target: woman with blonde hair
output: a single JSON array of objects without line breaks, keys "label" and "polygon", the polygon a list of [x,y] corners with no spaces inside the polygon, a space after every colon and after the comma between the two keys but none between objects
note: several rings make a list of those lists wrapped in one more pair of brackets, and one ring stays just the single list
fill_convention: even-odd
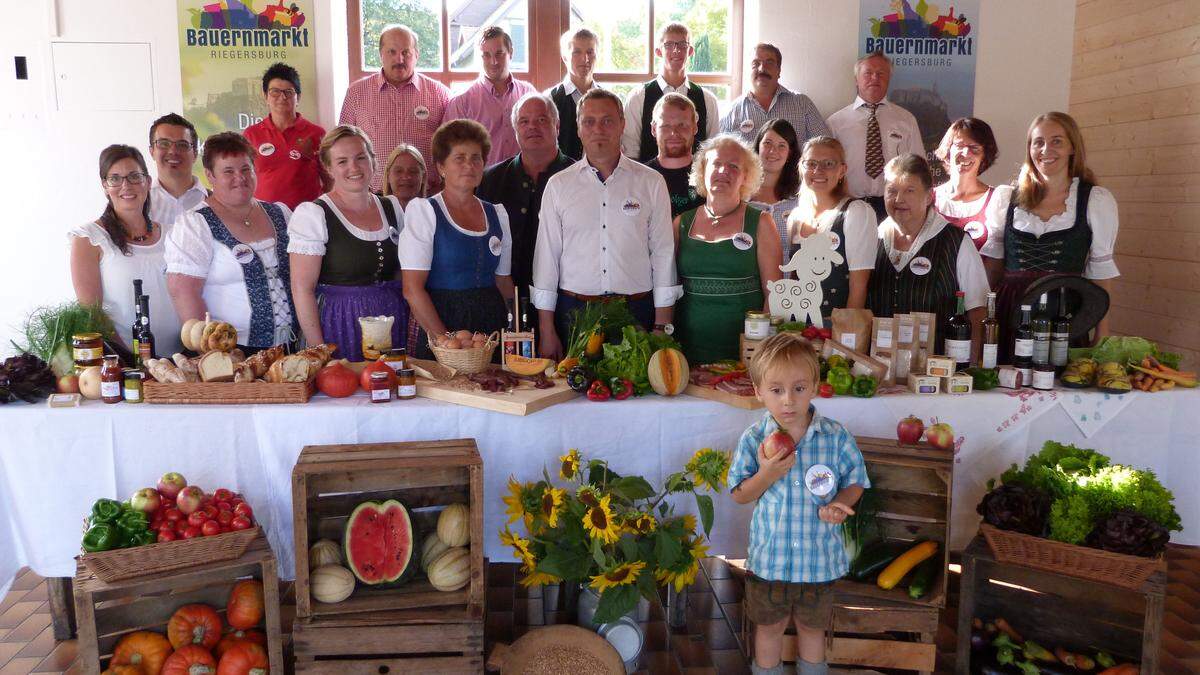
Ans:
[{"label": "woman with blonde hair", "polygon": [[344,124],[329,131],[321,142],[319,153],[322,166],[333,182],[330,190],[313,201],[298,205],[288,226],[292,293],[302,334],[309,346],[329,342],[337,343],[339,356],[354,361],[363,360],[360,318],[368,316],[392,316],[392,347],[406,347],[408,309],[402,294],[396,244],[404,224],[400,201],[394,196],[376,197],[369,188],[377,164],[371,142],[360,128]]},{"label": "woman with blonde hair", "polygon": [[832,272],[821,281],[822,289],[821,315],[828,321],[834,308],[865,308],[868,285],[874,265],[878,245],[876,216],[873,208],[864,201],[849,196],[846,181],[847,168],[843,145],[831,136],[816,136],[805,143],[800,160],[802,182],[797,206],[790,215],[788,229],[795,243],[802,244],[805,238],[819,232],[831,233],[843,263],[832,265]]},{"label": "woman with blonde hair", "polygon": [[763,169],[757,154],[734,135],[721,135],[704,142],[694,159],[690,181],[705,202],[703,206],[682,213],[675,220],[677,269],[685,294],[675,305],[676,334],[690,363],[704,363],[739,357],[738,335],[742,332],[745,313],[750,310],[765,310],[766,285],[780,278],[781,243],[772,216],[747,204],[762,182]]},{"label": "woman with blonde hair", "polygon": [[427,169],[425,160],[417,148],[407,143],[401,143],[390,153],[383,173],[385,179],[384,196],[393,196],[399,200],[401,208],[406,208],[413,198],[425,197],[425,185]]},{"label": "woman with blonde hair", "polygon": [[[1111,280],[1120,275],[1112,257],[1119,224],[1117,203],[1110,191],[1096,185],[1095,177],[1087,166],[1083,139],[1077,123],[1066,113],[1049,112],[1035,118],[1029,127],[1026,154],[1013,197],[1003,220],[995,225],[981,251],[993,280],[998,279],[998,309],[1002,332],[1001,349],[1003,357],[1012,343],[1011,338],[1020,304],[1027,288],[1036,279],[1051,274],[1071,274],[1084,276],[1109,292]],[[1097,326],[1094,340],[1109,334],[1106,316]]]}]

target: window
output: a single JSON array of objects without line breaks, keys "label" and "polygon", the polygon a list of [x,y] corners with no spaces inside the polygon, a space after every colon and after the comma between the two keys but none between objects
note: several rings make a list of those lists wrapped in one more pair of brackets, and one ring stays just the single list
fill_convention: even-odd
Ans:
[{"label": "window", "polygon": [[695,53],[689,66],[689,77],[724,101],[741,93],[742,0],[347,0],[350,76],[353,81],[376,71],[380,66],[377,46],[381,30],[388,24],[406,24],[418,34],[420,43],[419,69],[425,74],[460,91],[476,78],[479,68],[476,44],[479,31],[489,25],[502,25],[515,42],[511,70],[544,90],[563,78],[565,70],[559,57],[558,38],[569,27],[587,26],[602,38],[595,80],[625,96],[638,84],[654,77],[658,66],[654,51],[657,30],[669,22],[678,21],[691,28],[690,41]]}]

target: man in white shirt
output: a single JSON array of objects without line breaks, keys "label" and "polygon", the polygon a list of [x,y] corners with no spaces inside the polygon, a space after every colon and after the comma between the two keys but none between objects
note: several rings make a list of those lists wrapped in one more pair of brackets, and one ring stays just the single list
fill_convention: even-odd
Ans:
[{"label": "man in white shirt", "polygon": [[766,122],[775,119],[784,119],[791,124],[797,135],[801,146],[810,138],[829,134],[826,125],[815,105],[808,96],[788,89],[780,84],[782,56],[780,50],[774,45],[767,42],[756,45],[751,64],[751,75],[752,89],[733,102],[728,113],[720,120],[720,132],[736,134],[748,144],[752,145],[759,131]]},{"label": "man in white shirt", "polygon": [[847,167],[847,187],[851,196],[862,198],[873,206],[881,222],[886,216],[883,203],[884,180],[883,166],[894,157],[910,153],[925,156],[921,134],[914,115],[886,99],[893,65],[882,52],[875,52],[862,58],[856,63],[854,72],[858,95],[853,103],[831,115],[827,121],[831,134],[841,142],[845,151]]},{"label": "man in white shirt", "polygon": [[582,97],[578,111],[579,132],[584,151],[584,159],[554,175],[545,188],[539,216],[539,230],[534,254],[532,300],[539,313],[539,355],[557,358],[564,352],[563,341],[568,340],[572,311],[589,303],[624,296],[634,317],[646,328],[671,332],[673,305],[683,292],[676,279],[670,204],[667,187],[657,172],[622,155],[620,141],[624,125],[619,96],[596,87]]},{"label": "man in white shirt", "polygon": [[689,80],[686,73],[687,62],[695,52],[689,41],[689,29],[680,23],[669,23],[660,32],[655,53],[661,60],[661,68],[658,76],[632,92],[625,106],[625,126],[621,143],[624,154],[643,163],[657,155],[657,143],[651,131],[651,114],[658,99],[668,92],[676,92],[687,96],[696,107],[699,118],[694,151],[704,141],[719,133],[719,112],[715,95]]},{"label": "man in white shirt", "polygon": [[598,36],[586,27],[565,31],[560,40],[561,57],[568,71],[562,82],[545,92],[555,104],[559,120],[558,143],[559,149],[570,158],[577,160],[582,157],[582,145],[578,135],[576,116],[578,102],[586,92],[597,86],[593,78],[599,44]]},{"label": "man in white shirt", "polygon": [[170,226],[183,214],[198,206],[209,195],[192,171],[197,157],[198,138],[194,125],[185,118],[175,113],[170,113],[155,120],[149,130],[150,154],[156,165],[157,179],[152,183],[150,193],[150,218],[161,226]]}]

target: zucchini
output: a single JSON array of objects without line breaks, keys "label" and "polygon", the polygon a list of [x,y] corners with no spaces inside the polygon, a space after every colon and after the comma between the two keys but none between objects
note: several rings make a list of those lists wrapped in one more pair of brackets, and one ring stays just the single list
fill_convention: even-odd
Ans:
[{"label": "zucchini", "polygon": [[896,586],[907,573],[920,563],[933,556],[938,550],[938,543],[933,541],[922,541],[906,551],[889,564],[880,574],[876,582],[879,588],[886,590],[890,590]]},{"label": "zucchini", "polygon": [[904,544],[890,541],[877,541],[864,548],[849,566],[849,575],[852,580],[863,582],[868,582],[901,554],[906,548]]},{"label": "zucchini", "polygon": [[908,586],[908,594],[911,599],[919,599],[929,593],[943,560],[941,556],[934,555],[927,559],[916,567]]}]

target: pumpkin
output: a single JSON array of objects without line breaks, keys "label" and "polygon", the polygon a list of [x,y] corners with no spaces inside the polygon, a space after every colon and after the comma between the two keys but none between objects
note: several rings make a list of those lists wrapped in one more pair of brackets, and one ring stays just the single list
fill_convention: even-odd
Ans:
[{"label": "pumpkin", "polygon": [[267,675],[269,668],[269,661],[265,647],[249,642],[241,642],[228,649],[221,658],[217,670],[217,675]]},{"label": "pumpkin", "polygon": [[449,546],[438,537],[436,533],[432,533],[427,535],[423,543],[423,547],[420,562],[420,566],[423,571],[427,570],[430,563],[451,547]]},{"label": "pumpkin", "polygon": [[201,322],[197,319],[189,319],[182,324],[180,331],[180,336],[183,347],[192,351],[198,351],[192,340],[192,332],[195,325]]},{"label": "pumpkin", "polygon": [[664,396],[673,396],[682,393],[689,383],[690,373],[689,366],[684,355],[679,350],[668,348],[656,351],[649,360],[647,370],[647,375],[651,388],[658,394]]},{"label": "pumpkin", "polygon": [[436,589],[444,592],[453,591],[463,587],[470,581],[471,569],[471,559],[469,549],[462,547],[456,547],[448,550],[432,562],[427,569],[427,576],[430,583]]},{"label": "pumpkin", "polygon": [[314,569],[310,574],[309,583],[311,596],[319,602],[328,603],[336,603],[347,599],[354,592],[356,581],[352,572],[341,565],[324,565]]},{"label": "pumpkin", "polygon": [[198,645],[184,645],[179,648],[166,660],[159,675],[214,675],[217,670],[217,663],[208,650]]},{"label": "pumpkin", "polygon": [[124,636],[120,639],[115,647],[111,666],[136,666],[147,675],[158,675],[165,661],[174,649],[166,637],[158,633],[147,631],[135,631]]},{"label": "pumpkin", "polygon": [[450,547],[457,547],[467,545],[470,539],[470,510],[465,504],[457,503],[446,507],[439,516],[437,524],[437,536]]},{"label": "pumpkin", "polygon": [[237,583],[231,590],[227,604],[226,613],[226,620],[233,629],[244,630],[254,627],[261,622],[264,614],[264,605],[263,586],[261,582],[256,580],[245,580]]},{"label": "pumpkin", "polygon": [[170,617],[168,624],[167,636],[172,646],[177,650],[186,645],[201,645],[205,650],[212,649],[219,642],[222,632],[222,622],[216,610],[205,604],[189,604],[181,607]]},{"label": "pumpkin", "polygon": [[312,570],[324,565],[340,565],[342,562],[340,547],[336,542],[328,539],[320,539],[309,548],[309,569]]},{"label": "pumpkin", "polygon": [[112,665],[101,674],[103,675],[146,675],[146,671],[139,665]]},{"label": "pumpkin", "polygon": [[219,661],[226,651],[227,651],[233,646],[242,642],[251,642],[265,647],[267,643],[266,635],[260,631],[255,630],[245,631],[230,631],[225,634],[214,650],[214,654]]}]

